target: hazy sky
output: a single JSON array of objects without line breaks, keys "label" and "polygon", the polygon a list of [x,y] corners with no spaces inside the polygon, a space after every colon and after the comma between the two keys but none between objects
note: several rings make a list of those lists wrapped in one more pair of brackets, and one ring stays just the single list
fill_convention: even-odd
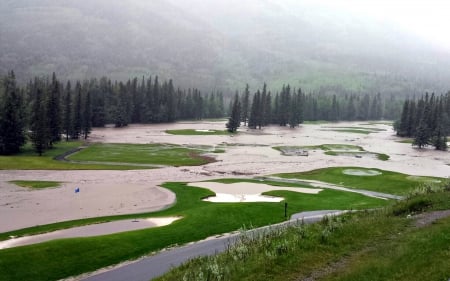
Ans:
[{"label": "hazy sky", "polygon": [[314,3],[353,13],[366,15],[380,20],[392,22],[394,24],[427,40],[436,45],[444,48],[450,52],[450,14],[450,1],[442,0],[379,0],[375,1],[371,0],[308,0]]}]

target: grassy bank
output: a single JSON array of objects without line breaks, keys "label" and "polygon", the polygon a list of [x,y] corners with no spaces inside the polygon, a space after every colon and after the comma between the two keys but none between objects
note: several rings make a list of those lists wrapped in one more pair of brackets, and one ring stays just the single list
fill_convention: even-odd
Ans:
[{"label": "grassy bank", "polygon": [[[450,216],[421,227],[415,226],[416,218],[408,215],[437,210],[450,210],[450,188],[445,191],[417,195],[399,203],[395,206],[376,211],[351,214],[325,219],[320,223],[312,225],[297,224],[284,229],[275,229],[256,235],[244,234],[238,243],[220,255],[194,259],[155,280],[161,281],[172,280],[218,280],[222,281],[241,280],[272,280],[276,281],[295,280],[394,280],[399,281],[448,280],[450,273],[448,262],[450,258]],[[417,202],[427,202],[426,207],[422,205],[418,208]],[[424,216],[433,217],[432,213],[425,213]]]},{"label": "grassy bank", "polygon": [[[57,240],[29,246],[0,250],[0,280],[54,280],[91,271],[126,260],[135,258],[172,245],[178,245],[203,239],[210,236],[239,229],[244,225],[256,227],[284,221],[284,202],[276,203],[217,203],[205,202],[200,199],[214,194],[210,190],[188,187],[183,183],[168,183],[163,185],[177,195],[177,204],[169,209],[159,212],[136,215],[118,216],[107,218],[100,218],[73,222],[72,226],[89,222],[136,218],[143,217],[180,216],[184,218],[168,226],[95,237]],[[329,190],[325,190],[316,195],[305,194],[283,191],[274,191],[267,193],[276,196],[283,196],[289,204],[289,214],[307,210],[330,209],[347,209],[372,208],[386,205],[390,202],[357,194]],[[46,226],[44,230],[48,231],[62,227],[68,227],[71,222]],[[25,232],[16,231],[2,234],[2,236],[24,234]],[[38,229],[27,229],[29,233]]]},{"label": "grassy bank", "polygon": [[[306,172],[277,174],[276,176],[286,178],[297,179],[316,180],[357,189],[362,189],[398,195],[404,195],[415,189],[424,182],[436,182],[444,179],[437,178],[412,176],[400,173],[377,169],[370,169],[358,167],[334,167],[330,168],[319,169]],[[354,170],[364,173],[376,172],[374,175],[366,176],[346,174],[346,170]]]}]

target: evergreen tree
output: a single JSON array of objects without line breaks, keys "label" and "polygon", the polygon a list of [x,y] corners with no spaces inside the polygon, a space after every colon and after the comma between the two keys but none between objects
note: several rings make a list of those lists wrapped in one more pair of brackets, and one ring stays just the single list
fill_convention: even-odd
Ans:
[{"label": "evergreen tree", "polygon": [[47,147],[48,142],[50,138],[47,125],[47,121],[46,108],[44,104],[42,89],[42,85],[40,83],[36,78],[35,87],[35,95],[32,113],[31,136],[31,140],[34,148],[37,153],[41,156]]},{"label": "evergreen tree", "polygon": [[244,122],[244,125],[247,125],[248,120],[249,116],[249,102],[250,97],[249,86],[247,83],[243,94],[242,101],[242,122]]},{"label": "evergreen tree", "polygon": [[83,107],[82,126],[82,134],[84,139],[88,139],[87,138],[91,131],[91,117],[92,113],[91,106],[91,97],[90,92],[87,92],[87,94],[85,98],[84,109]]},{"label": "evergreen tree", "polygon": [[117,94],[116,95],[116,103],[115,107],[114,116],[113,115],[115,127],[123,127],[128,125],[128,121],[126,109],[126,92],[125,87],[121,81],[118,86],[119,90]]},{"label": "evergreen tree", "polygon": [[421,120],[418,127],[417,128],[417,132],[413,142],[413,145],[418,147],[421,148],[425,147],[430,144],[430,136],[428,127],[425,122],[424,120]]},{"label": "evergreen tree", "polygon": [[68,141],[69,137],[72,133],[72,101],[71,84],[69,80],[67,83],[66,90],[66,94],[64,100],[64,108],[63,127],[63,131],[66,136],[66,141]]},{"label": "evergreen tree", "polygon": [[262,113],[261,98],[261,94],[259,90],[254,94],[253,99],[250,115],[248,122],[248,127],[254,129],[258,127],[261,129],[261,117]]},{"label": "evergreen tree", "polygon": [[239,100],[239,95],[236,93],[233,104],[232,108],[231,117],[230,115],[227,125],[226,123],[227,130],[231,133],[235,133],[240,126],[241,116],[241,106]]},{"label": "evergreen tree", "polygon": [[284,84],[280,95],[280,110],[279,112],[280,116],[279,125],[282,126],[286,126],[289,121],[290,104],[291,100],[290,91],[290,85],[284,86]]},{"label": "evergreen tree", "polygon": [[15,75],[12,70],[5,79],[3,83],[4,89],[3,100],[0,94],[0,154],[6,155],[18,153],[20,151],[20,147],[25,143],[25,139],[23,117],[23,99],[17,88],[16,89]]},{"label": "evergreen tree", "polygon": [[61,131],[60,108],[60,86],[55,73],[53,73],[52,77],[52,81],[50,87],[47,100],[47,109],[46,109],[49,135],[49,147],[51,148],[55,142],[61,141]]},{"label": "evergreen tree", "polygon": [[339,116],[339,106],[336,95],[333,95],[332,100],[331,111],[330,113],[329,120],[334,121],[338,121],[340,119]]},{"label": "evergreen tree", "polygon": [[81,110],[82,106],[82,91],[81,82],[77,81],[75,89],[75,99],[73,111],[72,126],[72,133],[71,138],[74,139],[79,139],[80,135],[81,135],[82,123],[82,114]]},{"label": "evergreen tree", "polygon": [[298,92],[300,93],[295,94],[295,92],[292,96],[290,104],[289,115],[289,124],[291,128],[294,128],[298,126],[302,121],[302,112],[301,95],[301,91]]}]

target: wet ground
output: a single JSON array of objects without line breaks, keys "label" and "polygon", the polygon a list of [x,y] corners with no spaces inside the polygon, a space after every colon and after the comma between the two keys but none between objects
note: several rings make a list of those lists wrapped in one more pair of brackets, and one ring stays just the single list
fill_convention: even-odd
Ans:
[{"label": "wet ground", "polygon": [[[366,135],[353,133],[329,131],[329,126],[344,127],[362,127],[363,122],[304,125],[294,129],[275,126],[267,127],[260,130],[248,130],[244,126],[237,135],[211,135],[185,136],[165,134],[167,129],[225,130],[225,122],[182,122],[171,124],[143,125],[134,125],[124,128],[110,128],[94,129],[89,142],[122,143],[171,143],[185,145],[208,145],[225,149],[225,153],[211,154],[218,161],[203,166],[189,167],[170,167],[148,170],[110,171],[0,171],[0,232],[59,221],[100,216],[151,211],[166,207],[174,202],[175,198],[173,194],[157,186],[166,181],[181,181],[192,182],[210,179],[237,177],[247,178],[285,172],[298,172],[333,166],[352,166],[390,170],[413,175],[446,177],[450,177],[450,152],[441,152],[430,149],[415,149],[409,144],[399,142],[392,127],[384,124],[363,125],[383,130]],[[381,161],[373,157],[326,156],[322,150],[309,150],[307,156],[284,156],[272,146],[308,146],[322,144],[347,144],[360,146],[369,152],[389,154],[389,161]],[[8,183],[11,180],[46,180],[63,182],[62,188],[35,190],[24,189]],[[80,193],[73,193],[76,187],[80,187]]]}]

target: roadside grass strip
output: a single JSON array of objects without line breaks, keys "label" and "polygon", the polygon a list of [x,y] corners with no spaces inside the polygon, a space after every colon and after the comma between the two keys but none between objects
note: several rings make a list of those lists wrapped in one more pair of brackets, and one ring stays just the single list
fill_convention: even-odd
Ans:
[{"label": "roadside grass strip", "polygon": [[[228,131],[224,130],[219,130],[201,129],[181,129],[177,130],[168,130],[164,131],[168,134],[177,135],[231,135]],[[232,133],[235,134],[237,133]]]},{"label": "roadside grass strip", "polygon": [[[215,194],[209,190],[195,187],[188,187],[187,183],[172,182],[162,185],[176,194],[177,202],[173,207],[158,212],[88,219],[48,225],[0,234],[0,239],[6,239],[10,236],[15,236],[53,231],[58,229],[108,221],[138,218],[161,217],[183,217],[167,226],[94,237],[55,240],[38,244],[0,250],[0,280],[55,280],[92,271],[128,260],[137,258],[165,248],[201,240],[214,235],[235,231],[245,226],[257,227],[281,222],[285,220],[284,213],[284,203],[288,202],[288,218],[291,214],[309,210],[333,209],[340,210],[375,208],[389,205],[391,201],[368,197],[358,194],[332,190],[324,190],[317,194],[308,194],[282,190],[265,192],[264,195],[283,197],[284,201],[277,203],[214,203],[201,200]],[[279,183],[272,183],[265,180],[265,184],[281,185]],[[300,185],[290,184],[289,186],[300,187]]]},{"label": "roadside grass strip", "polygon": [[61,183],[56,181],[39,181],[19,180],[12,180],[14,181],[9,181],[9,182],[22,187],[38,189],[49,188],[59,187]]},{"label": "roadside grass strip", "polygon": [[84,162],[87,161],[101,162],[124,163],[148,165],[186,166],[202,165],[208,163],[213,162],[214,158],[203,156],[202,154],[209,152],[210,146],[207,151],[205,148],[193,148],[169,144],[94,144],[68,157],[69,160]]},{"label": "roadside grass strip", "polygon": [[361,158],[364,157],[372,157],[383,161],[387,161],[390,157],[389,155],[385,154],[366,151],[360,146],[343,144],[321,144],[323,145],[307,146],[277,146],[272,148],[279,151],[283,154],[281,155],[290,156],[308,156],[309,151],[319,150],[323,150],[326,155],[337,156],[345,156]]},{"label": "roadside grass strip", "polygon": [[360,189],[398,195],[405,195],[420,186],[426,184],[431,184],[440,182],[445,180],[441,178],[412,176],[405,174],[373,168],[351,167],[332,167],[297,173],[285,173],[273,175],[278,177],[290,179],[296,179],[315,180],[342,186],[349,188]]},{"label": "roadside grass strip", "polygon": [[[335,281],[372,280],[420,281],[427,280],[447,280],[450,275],[450,268],[448,264],[450,257],[449,247],[450,217],[443,218],[421,228],[415,225],[417,219],[412,215],[423,212],[425,216],[432,215],[431,210],[450,210],[450,189],[424,194],[419,194],[405,201],[399,201],[396,205],[379,210],[349,213],[336,217],[326,217],[319,223],[308,225],[299,222],[285,228],[276,228],[257,233],[251,232],[243,232],[237,242],[229,247],[221,254],[193,259],[154,280],[158,281],[181,280],[210,280],[214,281],[247,280],[272,280],[276,281],[295,280],[331,280]],[[415,206],[415,201],[425,201],[430,203],[427,207],[419,210]],[[403,212],[393,212],[402,209]]]}]

